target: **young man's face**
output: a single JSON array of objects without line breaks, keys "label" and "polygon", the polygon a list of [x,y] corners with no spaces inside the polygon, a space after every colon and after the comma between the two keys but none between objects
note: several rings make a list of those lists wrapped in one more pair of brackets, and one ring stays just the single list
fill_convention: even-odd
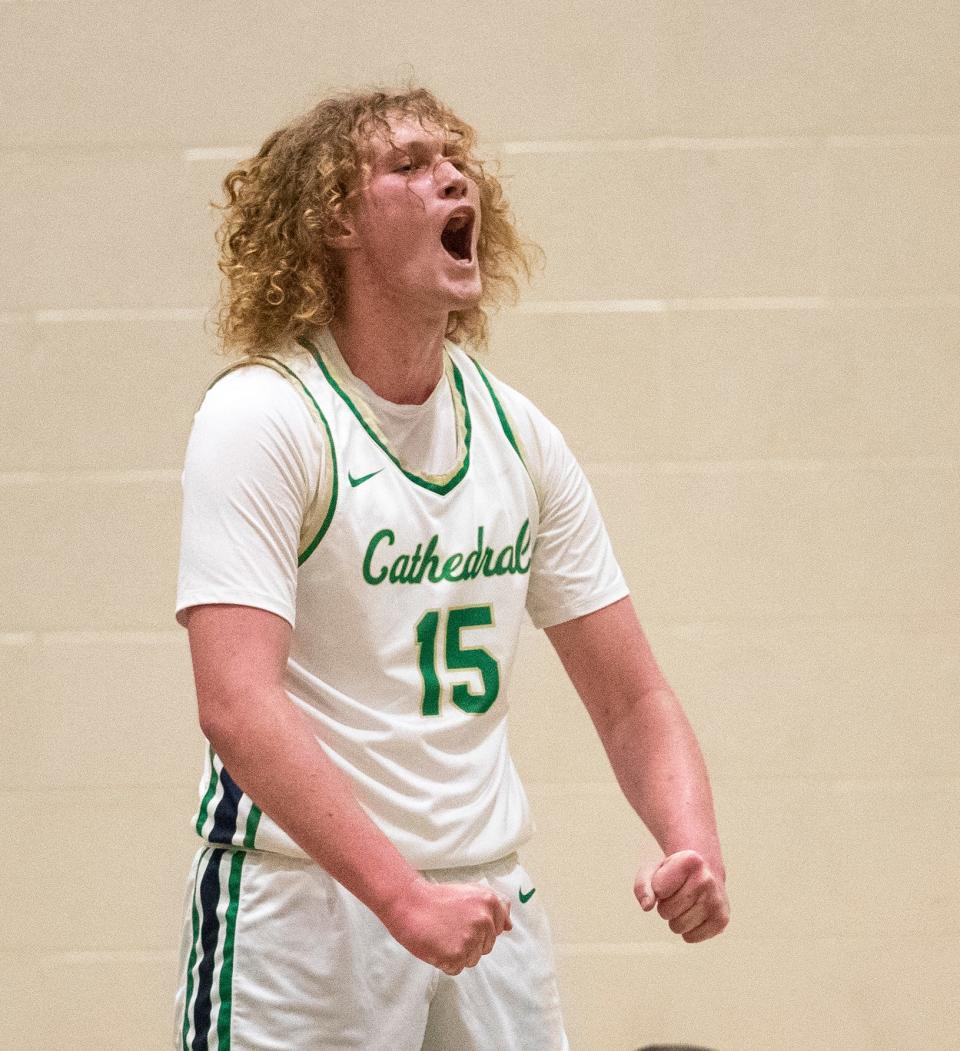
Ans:
[{"label": "young man's face", "polygon": [[427,124],[426,130],[414,117],[391,117],[391,136],[380,134],[371,139],[369,160],[373,168],[351,212],[357,236],[347,260],[349,278],[363,290],[379,289],[404,306],[439,314],[475,305],[483,293],[476,249],[480,226],[480,197],[476,183],[464,173],[453,142],[444,142],[442,130]]}]

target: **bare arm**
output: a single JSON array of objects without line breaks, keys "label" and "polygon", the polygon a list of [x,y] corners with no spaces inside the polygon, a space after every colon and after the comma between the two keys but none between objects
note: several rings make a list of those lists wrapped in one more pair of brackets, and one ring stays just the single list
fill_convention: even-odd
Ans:
[{"label": "bare arm", "polygon": [[697,741],[679,702],[657,664],[638,621],[629,596],[591,614],[547,629],[547,634],[590,715],[624,795],[652,833],[667,856],[653,872],[641,870],[636,887],[637,895],[646,909],[658,898],[661,913],[687,941],[701,940],[724,929],[729,915],[724,885],[726,881],[708,776]]},{"label": "bare arm", "polygon": [[415,955],[453,974],[477,961],[503,929],[509,929],[509,911],[496,896],[465,885],[438,886],[422,879],[359,805],[346,778],[325,753],[306,717],[292,704],[281,685],[292,633],[289,623],[276,615],[256,608],[231,605],[199,605],[189,611],[188,626],[201,728],[237,784],[326,871],[378,915],[390,932]]}]

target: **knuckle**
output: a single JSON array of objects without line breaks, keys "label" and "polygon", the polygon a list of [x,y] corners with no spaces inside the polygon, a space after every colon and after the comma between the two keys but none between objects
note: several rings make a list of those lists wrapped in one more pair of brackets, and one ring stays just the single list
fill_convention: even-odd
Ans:
[{"label": "knuckle", "polygon": [[692,850],[679,851],[676,856],[683,869],[688,872],[692,872],[705,866],[702,856]]}]

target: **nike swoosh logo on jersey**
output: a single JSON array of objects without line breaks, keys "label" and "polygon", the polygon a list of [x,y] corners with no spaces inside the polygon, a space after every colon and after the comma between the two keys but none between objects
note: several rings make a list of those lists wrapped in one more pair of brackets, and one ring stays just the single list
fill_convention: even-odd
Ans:
[{"label": "nike swoosh logo on jersey", "polygon": [[535,887],[525,894],[522,889],[518,890],[520,902],[524,904],[528,902],[535,892],[536,888]]},{"label": "nike swoosh logo on jersey", "polygon": [[352,487],[358,486],[369,479],[380,473],[385,468],[381,468],[368,474],[355,478],[352,474],[348,472],[348,479]]}]

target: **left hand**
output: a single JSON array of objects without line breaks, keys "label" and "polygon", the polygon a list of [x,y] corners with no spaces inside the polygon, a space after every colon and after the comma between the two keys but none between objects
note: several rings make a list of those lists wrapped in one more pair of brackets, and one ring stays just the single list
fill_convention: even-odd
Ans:
[{"label": "left hand", "polygon": [[659,914],[668,921],[670,930],[681,935],[686,942],[691,943],[707,940],[724,930],[729,921],[729,904],[725,888],[724,871],[714,872],[703,856],[693,850],[683,850],[667,856],[662,861],[643,864],[638,872],[633,890],[644,911],[650,911],[656,903]]}]

